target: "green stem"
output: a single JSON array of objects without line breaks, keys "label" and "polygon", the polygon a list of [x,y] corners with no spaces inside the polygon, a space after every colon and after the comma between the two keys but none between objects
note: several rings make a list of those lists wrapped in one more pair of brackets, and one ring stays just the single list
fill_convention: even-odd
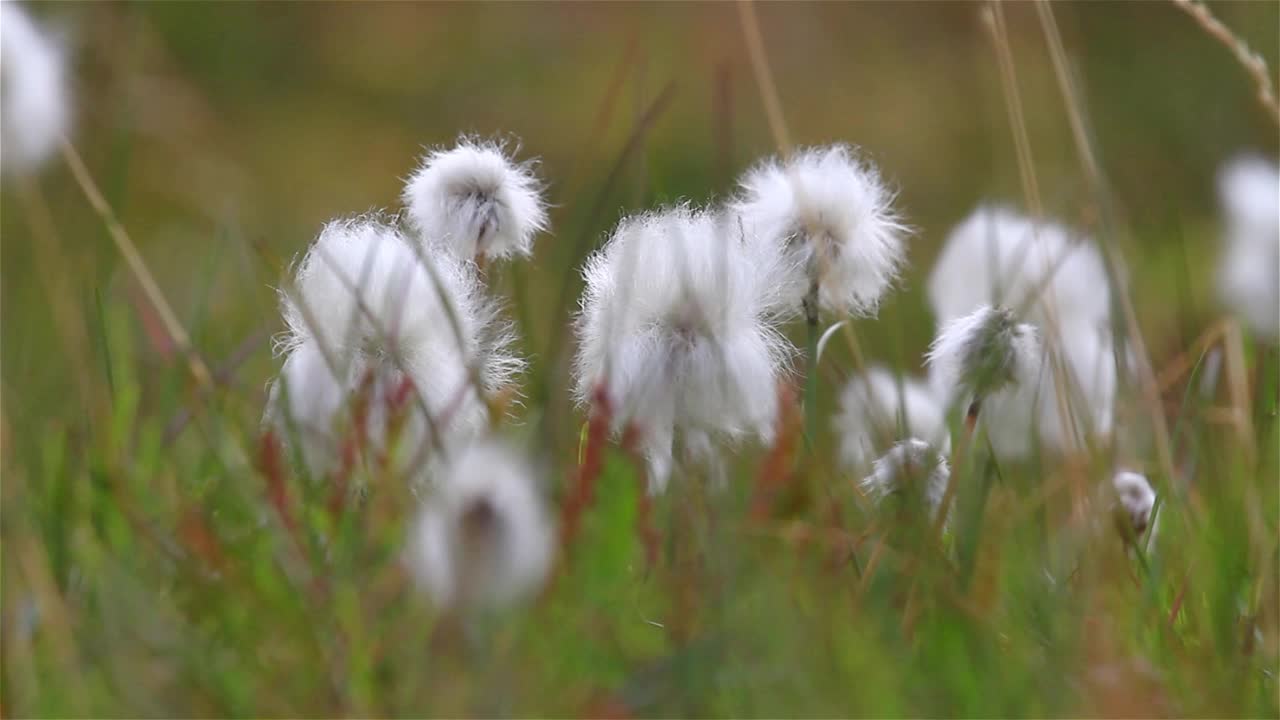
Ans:
[{"label": "green stem", "polygon": [[815,441],[818,424],[817,409],[817,382],[818,368],[817,347],[820,334],[817,300],[818,286],[815,281],[803,301],[806,322],[805,371],[803,400],[804,426],[803,434],[806,448],[811,453],[814,449]]}]

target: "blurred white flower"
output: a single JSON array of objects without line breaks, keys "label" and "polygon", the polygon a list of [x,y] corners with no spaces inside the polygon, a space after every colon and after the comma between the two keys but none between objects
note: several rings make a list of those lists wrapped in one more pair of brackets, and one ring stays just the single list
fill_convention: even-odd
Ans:
[{"label": "blurred white flower", "polygon": [[864,491],[878,503],[896,493],[910,493],[915,500],[924,502],[931,518],[935,515],[945,494],[950,475],[950,468],[946,458],[928,443],[916,438],[909,438],[895,444],[887,453],[874,461],[872,473],[863,479],[860,484]]},{"label": "blurred white flower", "polygon": [[[819,308],[831,313],[865,315],[874,313],[880,300],[897,275],[904,260],[903,238],[908,232],[891,206],[893,198],[874,166],[858,159],[848,147],[838,145],[801,151],[784,163],[769,159],[749,171],[740,182],[739,197],[728,206],[742,224],[749,240],[766,243],[792,256],[791,270],[784,279],[780,300],[798,308],[817,283]],[[807,311],[816,314],[818,307]]]},{"label": "blurred white flower", "polygon": [[1121,471],[1114,476],[1112,484],[1116,494],[1119,510],[1123,511],[1124,515],[1136,535],[1140,535],[1147,529],[1155,502],[1156,496],[1147,479],[1139,473],[1128,471]]},{"label": "blurred white flower", "polygon": [[555,535],[538,486],[538,480],[527,459],[506,444],[490,439],[467,446],[446,462],[438,474],[410,536],[406,556],[409,571],[420,588],[441,608],[476,610],[505,607],[528,597],[543,586],[553,561]]},{"label": "blurred white flower", "polygon": [[968,314],[983,305],[997,305],[1019,309],[1026,306],[1028,319],[1042,328],[1052,327],[1051,314],[1059,324],[1074,323],[1108,327],[1110,314],[1110,292],[1102,256],[1093,243],[1056,223],[1034,221],[1005,208],[982,206],[952,230],[930,276],[927,295],[939,325]]},{"label": "blurred white flower", "polygon": [[1038,223],[1005,208],[986,206],[979,208],[952,231],[929,279],[928,298],[940,325],[973,311],[982,305],[999,304],[1026,310],[1026,317],[1042,330],[1046,353],[1056,360],[1039,374],[1037,384],[1021,388],[994,401],[1000,412],[992,412],[985,424],[997,453],[1004,457],[1026,457],[1039,441],[1059,451],[1079,447],[1079,442],[1090,437],[1106,438],[1112,432],[1117,380],[1110,316],[1111,297],[1103,257],[1092,242],[1053,222]]},{"label": "blurred white flower", "polygon": [[57,149],[61,137],[68,132],[72,117],[71,101],[67,75],[67,54],[63,42],[45,29],[40,28],[16,1],[0,2],[0,132],[0,163],[5,173],[23,173],[32,171]]},{"label": "blurred white flower", "polygon": [[672,468],[675,433],[682,432],[686,452],[709,453],[712,437],[733,441],[752,435],[767,443],[772,438],[777,407],[777,388],[793,349],[776,328],[782,258],[742,239],[740,228],[711,213],[683,206],[624,219],[604,247],[589,259],[584,269],[585,289],[577,324],[579,347],[575,363],[576,393],[579,404],[589,404],[597,387],[607,390],[616,431],[633,422],[642,435],[654,491],[664,488]]},{"label": "blurred white flower", "polygon": [[1034,386],[1040,370],[1042,348],[1036,326],[1017,322],[1009,309],[1000,307],[982,306],[972,312],[945,324],[932,344],[925,361],[937,372],[950,404],[979,403],[1005,390]]},{"label": "blurred white flower", "polygon": [[1225,245],[1218,273],[1219,294],[1226,305],[1243,319],[1261,337],[1273,340],[1280,338],[1280,171],[1275,164],[1260,157],[1252,156],[1236,159],[1221,170],[1218,179],[1220,200],[1226,217]]},{"label": "blurred white flower", "polygon": [[510,327],[501,321],[470,266],[446,256],[423,257],[391,226],[373,217],[328,223],[298,265],[293,286],[282,293],[283,313],[289,329],[278,345],[286,359],[280,379],[272,390],[268,413],[281,431],[296,430],[313,473],[331,469],[351,396],[363,387],[371,402],[364,430],[381,451],[391,408],[400,403],[408,418],[403,430],[411,455],[437,440],[447,445],[472,436],[485,428],[489,415],[481,395],[509,385],[523,362],[510,353]]},{"label": "blurred white flower", "polygon": [[896,376],[885,368],[873,367],[861,376],[852,377],[841,392],[840,410],[835,419],[835,427],[839,434],[841,460],[851,468],[865,468],[886,445],[911,436],[918,438],[949,453],[950,441],[945,409],[926,385],[914,379]]},{"label": "blurred white flower", "polygon": [[488,260],[531,255],[534,235],[547,229],[548,219],[545,203],[541,195],[541,183],[533,173],[531,163],[515,163],[506,156],[504,147],[496,143],[462,139],[454,148],[429,152],[405,184],[403,195],[409,225],[425,242],[439,245],[463,260],[481,259]]},{"label": "blurred white flower", "polygon": [[[1054,372],[1047,366],[1039,376],[1038,396],[1039,400],[1038,426],[1041,442],[1061,453],[1081,446],[1079,442],[1091,438],[1105,438],[1110,436],[1114,425],[1114,410],[1118,388],[1115,353],[1111,331],[1087,324],[1069,321],[1059,325],[1056,333],[1047,338],[1047,351],[1062,367],[1062,385],[1060,393]],[[1127,372],[1131,364],[1126,357],[1122,366]]]}]

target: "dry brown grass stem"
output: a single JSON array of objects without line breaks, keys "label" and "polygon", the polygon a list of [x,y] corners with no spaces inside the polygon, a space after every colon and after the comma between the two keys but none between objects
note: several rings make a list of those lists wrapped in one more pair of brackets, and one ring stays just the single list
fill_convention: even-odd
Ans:
[{"label": "dry brown grass stem", "polygon": [[209,390],[213,387],[212,374],[193,347],[189,336],[164,296],[137,248],[100,191],[79,154],[66,138],[61,138],[61,154],[86,198],[104,224],[110,237],[141,287],[148,301],[159,315],[167,335],[186,360],[193,378],[202,389]]},{"label": "dry brown grass stem", "polygon": [[[1039,224],[1044,220],[1044,211],[1019,88],[1014,60],[1002,6],[999,2],[990,2],[984,9],[983,18],[991,34],[996,53],[1007,110],[1013,135],[1020,178],[1028,207],[1033,217],[1031,243],[1039,243]],[[1050,354],[1050,368],[1057,400],[1056,407],[1061,425],[1067,432],[1068,447],[1073,452],[1083,445],[1082,439],[1076,436],[1076,424],[1071,416],[1071,382],[1057,352]],[[1041,292],[1048,330],[1056,337],[1060,337],[1055,295],[1045,287]],[[1047,257],[1038,271],[1047,281],[1057,269],[1048,267],[1050,261]]]},{"label": "dry brown grass stem", "polygon": [[783,114],[780,100],[765,50],[753,0],[740,0],[738,7],[744,38],[750,58],[754,75],[757,83],[766,114],[767,121],[777,147],[784,156],[791,156],[792,146]]},{"label": "dry brown grass stem", "polygon": [[1083,108],[1069,71],[1067,57],[1052,9],[1046,0],[1041,0],[1036,5],[1049,50],[1055,74],[1064,102],[1077,151],[1107,227],[1102,245],[1117,302],[1122,312],[1128,341],[1132,344],[1143,400],[1150,416],[1159,464],[1166,477],[1172,479],[1176,474],[1169,429],[1152,365],[1124,279],[1128,274],[1113,235],[1114,223],[1109,214],[1104,177],[1086,130]]},{"label": "dry brown grass stem", "polygon": [[1171,0],[1174,4],[1193,18],[1202,29],[1226,48],[1240,65],[1250,76],[1255,86],[1257,100],[1261,104],[1273,121],[1280,125],[1280,99],[1277,99],[1271,77],[1265,59],[1218,19],[1204,3],[1193,0]]}]

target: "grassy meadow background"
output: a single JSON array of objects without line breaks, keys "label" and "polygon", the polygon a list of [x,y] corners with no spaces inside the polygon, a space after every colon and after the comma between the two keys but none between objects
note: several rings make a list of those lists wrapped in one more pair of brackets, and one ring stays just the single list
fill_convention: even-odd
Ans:
[{"label": "grassy meadow background", "polygon": [[[835,457],[828,419],[855,360],[843,341],[823,358],[814,452],[745,449],[726,493],[676,479],[667,495],[646,502],[625,451],[609,451],[594,503],[547,592],[527,608],[454,626],[410,590],[398,557],[413,498],[396,483],[375,484],[363,502],[333,502],[331,490],[262,468],[259,433],[266,386],[278,369],[269,338],[282,329],[274,287],[327,219],[399,204],[400,186],[422,150],[470,133],[516,137],[547,182],[554,231],[538,239],[534,258],[493,271],[532,363],[511,433],[539,450],[557,500],[577,468],[582,413],[570,406],[566,325],[579,293],[578,264],[624,213],[671,201],[723,198],[740,172],[775,151],[734,4],[66,3],[29,5],[34,14],[65,29],[74,49],[75,146],[217,378],[213,394],[194,385],[97,216],[59,157],[24,187],[6,178],[0,208],[0,473],[0,616],[3,620],[3,716],[1023,716],[1278,716],[1280,637],[1277,349],[1230,334],[1212,347],[1242,373],[1202,386],[1203,336],[1224,318],[1213,293],[1220,229],[1214,178],[1220,164],[1245,150],[1276,158],[1280,135],[1230,54],[1172,3],[1054,3],[1116,220],[1107,236],[1128,262],[1130,298],[1161,387],[1176,473],[1158,461],[1149,414],[1134,391],[1122,404],[1123,460],[1146,472],[1161,499],[1162,530],[1151,558],[1127,557],[1113,531],[1080,535],[1067,520],[1073,506],[1111,476],[1113,454],[1008,467],[959,545],[962,571],[912,537],[884,539]],[[976,3],[760,4],[756,9],[790,137],[797,144],[852,142],[874,159],[899,192],[897,205],[913,227],[908,271],[877,317],[854,324],[864,358],[917,374],[935,329],[922,288],[946,232],[982,201],[1025,205],[996,53]],[[1038,184],[1049,215],[1097,233],[1103,216],[1082,167],[1034,4],[1004,7]],[[1210,6],[1275,69],[1280,63],[1280,4],[1244,1]],[[766,508],[757,507],[756,476],[773,461],[792,471]]]}]

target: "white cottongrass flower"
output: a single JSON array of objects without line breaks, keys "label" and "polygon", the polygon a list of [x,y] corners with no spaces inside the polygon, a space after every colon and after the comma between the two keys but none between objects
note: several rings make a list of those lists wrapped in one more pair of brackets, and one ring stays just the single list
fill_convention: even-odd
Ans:
[{"label": "white cottongrass flower", "polygon": [[[811,292],[817,289],[817,305],[829,313],[866,315],[874,313],[881,298],[895,279],[903,263],[906,229],[891,205],[893,197],[874,166],[857,158],[849,148],[839,145],[800,151],[784,162],[769,159],[750,170],[740,182],[739,196],[729,206],[751,239],[768,244],[792,256],[791,271],[785,276],[780,299],[793,307],[812,305]],[[805,307],[811,321],[817,318],[818,307]]]},{"label": "white cottongrass flower", "polygon": [[461,259],[489,260],[531,255],[534,235],[547,229],[548,217],[545,202],[541,194],[541,183],[533,173],[531,163],[517,163],[508,158],[502,144],[463,139],[454,148],[429,152],[407,181],[402,194],[409,225],[425,242],[439,244]]},{"label": "white cottongrass flower", "polygon": [[900,377],[881,367],[873,367],[863,375],[850,379],[841,392],[840,409],[834,424],[839,435],[841,460],[850,468],[865,468],[888,443],[910,437],[920,438],[948,453],[950,444],[945,408],[924,383],[910,378]]},{"label": "white cottongrass flower", "polygon": [[944,325],[932,345],[925,361],[938,372],[951,404],[970,403],[970,413],[976,411],[976,405],[999,392],[1034,385],[1040,370],[1041,348],[1039,334],[1035,326],[1017,322],[1009,309],[1000,307],[983,306],[969,314],[951,321]]},{"label": "white cottongrass flower", "polygon": [[945,494],[950,475],[950,467],[945,457],[927,442],[916,438],[909,438],[895,444],[891,449],[873,463],[873,472],[861,481],[860,486],[877,504],[894,494],[909,493],[911,498],[918,502],[923,501],[931,519],[936,514]]},{"label": "white cottongrass flower", "polygon": [[410,575],[439,608],[473,611],[507,607],[530,596],[543,586],[553,561],[555,534],[538,485],[539,481],[526,458],[506,444],[489,438],[468,446],[449,459],[437,475],[409,538],[406,557]]},{"label": "white cottongrass flower", "polygon": [[930,277],[927,295],[940,325],[961,317],[984,305],[998,304],[1025,309],[1028,319],[1042,329],[1046,346],[1057,362],[1039,375],[1038,384],[997,399],[999,413],[992,412],[985,425],[998,453],[1004,457],[1024,457],[1032,451],[1037,437],[1046,445],[1063,451],[1078,447],[1077,441],[1089,437],[1107,438],[1112,432],[1117,376],[1110,322],[1110,291],[1102,255],[1091,241],[1054,222],[1036,222],[1005,208],[982,206],[952,231]]},{"label": "white cottongrass flower", "polygon": [[981,206],[952,230],[930,276],[926,293],[939,325],[968,314],[984,304],[1026,309],[1029,320],[1044,328],[1071,322],[1106,327],[1110,321],[1110,291],[1102,255],[1093,243],[1057,223],[1035,221],[1005,208]]},{"label": "white cottongrass flower", "polygon": [[365,431],[377,450],[384,450],[391,409],[399,404],[408,417],[403,429],[408,454],[473,436],[485,428],[489,413],[481,395],[508,385],[523,363],[509,352],[510,334],[470,267],[445,255],[425,258],[395,228],[373,217],[328,223],[298,265],[293,287],[281,294],[288,331],[278,346],[286,357],[281,376],[273,388],[267,413],[286,438],[297,435],[310,470],[317,474],[332,470],[336,461],[348,408],[353,395],[363,387],[371,400]]},{"label": "white cottongrass flower", "polygon": [[654,492],[664,489],[674,463],[673,444],[679,431],[686,453],[708,454],[714,438],[732,441],[753,436],[767,443],[772,439],[778,407],[777,389],[794,349],[776,329],[781,257],[744,240],[738,228],[709,212],[680,207],[623,219],[603,248],[589,258],[583,271],[586,285],[577,322],[579,348],[575,363],[576,395],[580,404],[589,404],[598,387],[606,391],[616,432],[631,423],[641,432]]},{"label": "white cottongrass flower", "polygon": [[1226,218],[1225,244],[1218,273],[1219,294],[1225,304],[1238,315],[1261,337],[1273,340],[1280,338],[1280,171],[1275,164],[1260,157],[1252,156],[1240,158],[1227,165],[1220,173],[1218,179],[1220,199]]},{"label": "white cottongrass flower", "polygon": [[5,172],[23,173],[32,171],[57,149],[60,139],[69,129],[72,114],[67,75],[67,55],[63,43],[51,33],[39,27],[17,2],[7,1],[0,4],[0,130],[0,162]]},{"label": "white cottongrass flower", "polygon": [[1124,518],[1136,535],[1141,535],[1148,527],[1155,502],[1156,496],[1146,477],[1138,473],[1129,471],[1120,471],[1114,477],[1112,481],[1118,505],[1117,510],[1122,512]]}]

